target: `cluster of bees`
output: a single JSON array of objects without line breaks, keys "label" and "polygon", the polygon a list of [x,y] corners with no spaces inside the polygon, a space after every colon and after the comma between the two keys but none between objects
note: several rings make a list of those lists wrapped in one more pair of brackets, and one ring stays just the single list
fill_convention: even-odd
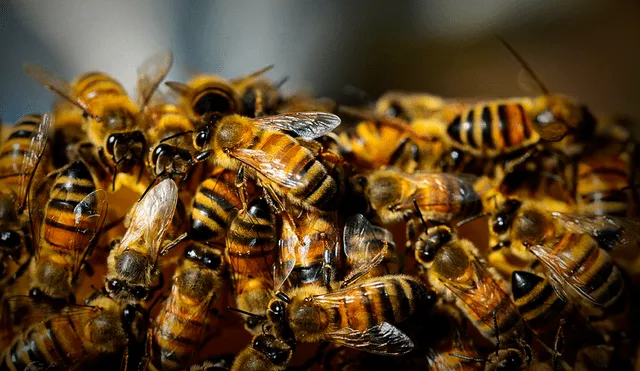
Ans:
[{"label": "cluster of bees", "polygon": [[[233,80],[202,73],[186,83],[163,82],[173,62],[170,51],[150,57],[138,70],[136,98],[131,98],[119,82],[105,73],[88,71],[69,83],[41,67],[26,64],[26,72],[59,98],[49,114],[26,116],[5,128],[0,151],[0,241],[2,308],[0,315],[0,370],[101,369],[178,370],[395,369],[422,370],[579,370],[632,369],[639,335],[631,320],[636,310],[633,299],[639,271],[638,222],[633,220],[637,205],[634,142],[626,121],[597,118],[571,98],[543,91],[539,97],[475,101],[393,91],[359,107],[338,107],[332,100],[304,94],[282,95],[280,84],[264,77],[269,67]],[[253,336],[238,354],[224,354],[208,344],[236,325]]]}]

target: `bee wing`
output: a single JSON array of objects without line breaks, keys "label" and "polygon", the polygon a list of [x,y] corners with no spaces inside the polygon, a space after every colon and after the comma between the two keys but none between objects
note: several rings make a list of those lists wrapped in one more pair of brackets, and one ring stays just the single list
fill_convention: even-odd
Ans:
[{"label": "bee wing", "polygon": [[[579,275],[571,275],[572,282],[568,282],[566,274],[561,272],[570,272],[572,268],[580,264],[568,254],[553,254],[553,243],[545,245],[534,245],[529,247],[529,251],[531,251],[545,267],[551,284],[556,292],[563,300],[568,297],[569,290],[575,293],[589,302],[597,306],[601,305],[596,298],[581,288],[587,286],[587,282],[579,281]],[[606,258],[611,260],[610,256],[606,253]]]},{"label": "bee wing", "polygon": [[164,51],[154,55],[145,61],[143,63],[137,70],[137,81],[136,90],[137,102],[140,107],[146,107],[161,82],[167,75],[173,63],[173,54],[169,51]]},{"label": "bee wing", "polygon": [[590,235],[596,239],[602,248],[611,249],[628,245],[637,248],[640,243],[640,221],[628,218],[607,216],[591,216],[567,214],[556,212],[551,213],[556,219],[561,221],[562,225],[570,232],[580,234],[585,233]]},{"label": "bee wing", "polygon": [[229,82],[234,85],[236,85],[244,83],[252,79],[253,79],[257,78],[261,76],[272,69],[273,69],[274,65],[269,65],[256,71],[250,73],[246,75],[235,78],[230,80]]},{"label": "bee wing", "polygon": [[293,174],[287,169],[287,165],[281,158],[277,158],[270,154],[260,150],[246,149],[236,149],[231,151],[230,155],[235,158],[254,169],[261,174],[272,181],[282,186],[290,188],[300,187],[305,184],[298,174]]},{"label": "bee wing", "polygon": [[343,234],[344,251],[347,259],[352,270],[344,280],[346,286],[359,277],[365,274],[383,260],[388,244],[393,244],[393,237],[390,232],[385,229],[372,225],[362,214],[356,214],[349,219],[346,223]]},{"label": "bee wing", "polygon": [[25,63],[24,68],[28,75],[29,75],[39,83],[74,105],[78,107],[85,112],[91,113],[88,104],[82,100],[77,98],[73,92],[73,89],[69,83],[54,74],[43,67],[27,63]]},{"label": "bee wing", "polygon": [[20,183],[19,206],[21,209],[26,201],[27,194],[35,173],[43,154],[47,144],[52,125],[52,116],[50,113],[46,113],[43,117],[37,131],[31,137],[29,150],[25,155],[21,167],[21,178]]},{"label": "bee wing", "polygon": [[[474,184],[477,177],[469,174],[458,174],[423,172],[417,172],[413,174],[405,174],[401,175],[415,184],[418,188],[432,190],[431,192],[418,192],[415,198],[418,205],[426,207],[450,204],[470,203],[480,200],[480,195],[474,190]],[[399,206],[404,209],[414,209],[413,199],[409,199]],[[431,196],[437,194],[443,194],[449,196],[444,199]]]},{"label": "bee wing", "polygon": [[48,174],[43,181],[31,187],[29,191],[28,198],[29,218],[32,240],[33,249],[36,259],[38,259],[40,251],[41,229],[47,203],[49,200],[51,187],[55,181],[58,171]]},{"label": "bee wing", "polygon": [[413,350],[414,345],[411,339],[396,327],[386,322],[379,323],[379,325],[369,328],[365,331],[359,331],[349,328],[342,328],[332,331],[328,335],[328,340],[334,343],[356,349],[361,351],[388,356],[401,355],[405,354]]},{"label": "bee wing", "polygon": [[[74,256],[73,273],[73,278],[76,278],[84,260],[98,241],[97,237],[101,229],[107,215],[107,195],[105,191],[101,189],[92,192],[82,199],[74,208],[74,228],[82,230],[82,234],[91,236],[90,242],[80,251],[74,250],[77,254]],[[68,246],[75,246],[79,243],[75,239],[76,237],[69,242]],[[61,215],[56,215],[53,219],[57,219]]]},{"label": "bee wing", "polygon": [[289,113],[263,117],[254,119],[254,123],[258,126],[269,131],[280,131],[290,133],[296,137],[301,137],[305,139],[315,139],[330,132],[341,124],[341,119],[336,115],[330,113],[318,112],[298,112],[296,113]]},{"label": "bee wing", "polygon": [[[274,290],[276,291],[280,290],[291,273],[292,272],[296,262],[296,248],[300,243],[293,225],[292,227],[287,221],[283,221],[282,228],[281,237],[278,242],[278,255],[274,269]],[[300,251],[301,255],[305,251]]]},{"label": "bee wing", "polygon": [[150,190],[140,202],[136,203],[132,209],[130,225],[122,239],[120,244],[125,247],[134,242],[147,246],[150,256],[157,258],[160,252],[160,248],[164,234],[171,221],[177,205],[178,195],[178,187],[172,179],[165,179]]}]

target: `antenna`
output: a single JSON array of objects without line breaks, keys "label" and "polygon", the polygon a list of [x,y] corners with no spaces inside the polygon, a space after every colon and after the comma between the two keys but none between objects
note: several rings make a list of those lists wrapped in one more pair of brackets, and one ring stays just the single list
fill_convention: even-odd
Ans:
[{"label": "antenna", "polygon": [[496,36],[503,45],[519,62],[522,66],[529,74],[534,80],[540,88],[545,95],[550,95],[549,91],[538,76],[524,59],[509,43],[499,36]]}]

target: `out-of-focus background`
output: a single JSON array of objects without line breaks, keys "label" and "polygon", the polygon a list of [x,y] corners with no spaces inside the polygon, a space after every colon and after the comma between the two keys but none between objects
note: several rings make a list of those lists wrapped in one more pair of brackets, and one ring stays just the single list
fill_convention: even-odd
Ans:
[{"label": "out-of-focus background", "polygon": [[575,96],[598,112],[640,116],[640,68],[640,1],[544,0],[529,2],[505,0],[451,2],[444,0],[382,3],[367,1],[334,2],[260,1],[237,0],[232,2],[163,0],[157,1],[88,1],[64,0],[47,2],[32,0],[0,1],[0,116],[10,123],[25,113],[46,111],[53,100],[52,94],[29,78],[22,70],[23,61],[40,64],[69,80],[85,70],[98,69],[116,76],[132,91],[137,67],[145,58],[160,50],[171,49],[175,54],[175,63],[169,78],[184,82],[193,72],[211,72],[230,78],[273,64],[275,68],[268,75],[275,79],[290,75],[284,90],[309,89],[319,95],[340,98],[346,85],[353,85],[375,97],[389,89],[425,91],[446,96],[499,97],[538,94],[534,89],[524,89],[519,78],[521,67],[496,39],[495,34],[504,37],[524,56],[551,90]]}]

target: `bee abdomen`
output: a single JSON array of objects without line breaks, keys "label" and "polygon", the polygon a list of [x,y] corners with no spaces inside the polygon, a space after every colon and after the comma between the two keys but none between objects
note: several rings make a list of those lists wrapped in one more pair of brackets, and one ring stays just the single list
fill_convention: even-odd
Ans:
[{"label": "bee abdomen", "polygon": [[226,176],[221,175],[215,178],[210,178],[204,181],[200,186],[195,196],[191,216],[191,234],[193,239],[197,241],[211,240],[224,237],[228,221],[230,211],[240,207],[240,201],[236,191],[235,185],[230,183]]},{"label": "bee abdomen", "polygon": [[514,298],[516,307],[527,324],[536,334],[541,335],[551,333],[556,329],[564,308],[565,304],[557,294],[547,280],[532,273],[521,271],[515,271],[512,275],[512,291]]}]

